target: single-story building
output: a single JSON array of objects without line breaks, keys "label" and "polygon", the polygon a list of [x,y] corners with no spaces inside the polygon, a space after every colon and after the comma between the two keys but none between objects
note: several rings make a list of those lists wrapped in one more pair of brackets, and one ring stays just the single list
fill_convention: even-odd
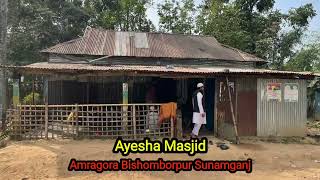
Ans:
[{"label": "single-story building", "polygon": [[[216,135],[220,137],[233,138],[235,134],[233,115],[239,136],[304,136],[307,117],[307,80],[314,79],[314,74],[307,72],[296,72],[269,70],[260,67],[268,62],[255,56],[221,44],[213,37],[197,35],[167,34],[165,33],[121,32],[92,28],[87,28],[83,37],[59,44],[42,51],[48,58],[48,62],[41,62],[24,66],[10,67],[14,71],[21,75],[30,75],[43,78],[45,83],[44,93],[45,99],[44,103],[40,105],[27,107],[23,105],[18,106],[20,122],[24,122],[36,117],[45,125],[46,136],[56,130],[66,128],[73,112],[76,114],[73,119],[77,119],[76,126],[69,127],[74,129],[88,127],[86,132],[91,135],[109,137],[125,135],[133,138],[147,136],[150,132],[147,126],[152,112],[158,115],[161,104],[171,102],[176,102],[178,106],[178,117],[181,121],[182,130],[187,133],[192,127],[192,105],[191,98],[197,83],[201,82],[205,83],[205,104],[207,115],[207,124],[202,132],[208,135]],[[173,126],[169,121],[167,126],[154,131],[153,135],[171,134]],[[64,122],[54,129],[54,123]],[[28,111],[27,115],[23,116],[22,111]],[[29,115],[33,109],[35,114]],[[67,133],[63,129],[62,134]]]}]

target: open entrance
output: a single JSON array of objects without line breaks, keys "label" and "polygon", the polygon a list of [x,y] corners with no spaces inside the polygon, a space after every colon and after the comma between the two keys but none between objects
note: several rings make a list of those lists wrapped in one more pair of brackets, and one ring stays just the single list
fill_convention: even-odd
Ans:
[{"label": "open entrance", "polygon": [[122,83],[128,83],[128,104],[135,104],[143,103],[152,104],[160,104],[172,102],[177,102],[178,108],[178,112],[181,112],[182,122],[182,127],[184,134],[189,135],[193,127],[192,118],[193,114],[192,101],[192,95],[197,88],[197,84],[201,82],[205,85],[204,97],[207,122],[206,125],[203,125],[200,131],[200,136],[205,135],[214,135],[214,127],[215,91],[215,79],[211,78],[204,79],[202,78],[176,79],[170,78],[148,77],[132,77],[125,79],[122,77],[111,77],[107,79],[96,79],[88,81],[81,81],[77,80],[69,81],[49,81],[48,86],[48,103],[51,104],[122,104],[122,100],[123,96],[122,91]]},{"label": "open entrance", "polygon": [[196,91],[198,82],[199,83],[203,83],[205,87],[204,98],[205,104],[206,118],[207,122],[206,125],[203,125],[200,131],[200,136],[203,135],[213,135],[214,133],[214,120],[215,98],[215,81],[214,77],[209,79],[188,79],[187,84],[187,86],[186,86],[188,90],[186,103],[182,104],[181,106],[183,122],[183,129],[185,134],[190,134],[194,125],[192,122],[193,111],[192,104],[192,96],[195,91]]},{"label": "open entrance", "polygon": [[128,103],[134,104],[135,103],[160,103],[177,102],[177,81],[173,79],[169,78],[145,77],[135,77],[128,80],[124,80],[120,77],[118,78],[114,77],[112,78],[108,78],[108,80],[95,79],[88,81],[70,80],[68,81],[64,80],[48,81],[48,103],[51,104],[122,104],[122,87],[123,83],[128,83]]}]

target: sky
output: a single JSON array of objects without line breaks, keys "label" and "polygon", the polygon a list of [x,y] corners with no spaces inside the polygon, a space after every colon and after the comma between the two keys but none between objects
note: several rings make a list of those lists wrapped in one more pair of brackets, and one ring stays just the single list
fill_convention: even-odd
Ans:
[{"label": "sky", "polygon": [[[310,24],[310,26],[308,30],[310,32],[320,32],[320,0],[276,0],[275,8],[278,9],[283,12],[287,12],[292,8],[296,8],[308,3],[312,3],[317,13],[317,16],[313,18]],[[153,0],[153,6],[148,9],[147,14],[148,18],[154,23],[156,27],[158,27],[159,21],[159,17],[157,13],[157,4],[161,3],[165,0]],[[203,1],[201,0],[194,0],[196,6],[200,4]]]}]

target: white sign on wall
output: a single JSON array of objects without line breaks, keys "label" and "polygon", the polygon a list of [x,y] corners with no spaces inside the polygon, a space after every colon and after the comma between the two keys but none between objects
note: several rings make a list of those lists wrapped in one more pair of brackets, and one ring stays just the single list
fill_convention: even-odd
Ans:
[{"label": "white sign on wall", "polygon": [[299,91],[298,84],[296,83],[287,83],[286,85],[285,83],[284,94],[284,100],[287,102],[298,102]]}]

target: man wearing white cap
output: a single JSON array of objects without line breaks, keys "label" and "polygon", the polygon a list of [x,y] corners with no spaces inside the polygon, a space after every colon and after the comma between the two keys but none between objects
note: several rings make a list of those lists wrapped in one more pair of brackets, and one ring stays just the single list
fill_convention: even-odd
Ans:
[{"label": "man wearing white cap", "polygon": [[197,138],[202,124],[206,124],[206,115],[204,105],[204,100],[203,96],[204,92],[204,86],[202,83],[198,83],[197,85],[197,89],[194,93],[192,97],[193,111],[193,119],[194,127],[191,136],[193,138]]}]

